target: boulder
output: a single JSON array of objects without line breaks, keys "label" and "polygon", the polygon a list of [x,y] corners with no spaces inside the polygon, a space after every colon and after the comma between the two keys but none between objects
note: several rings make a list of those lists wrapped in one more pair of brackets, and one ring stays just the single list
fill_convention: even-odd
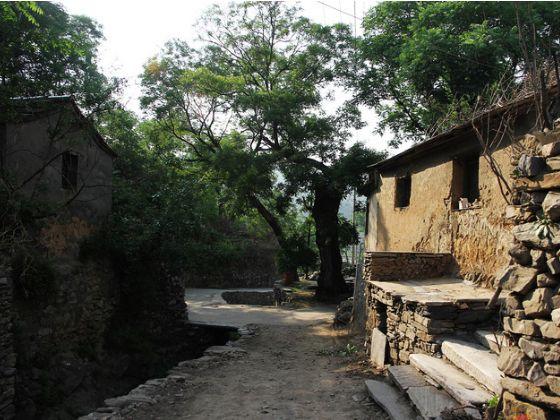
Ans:
[{"label": "boulder", "polygon": [[560,191],[549,191],[546,196],[542,204],[544,214],[552,221],[560,221]]},{"label": "boulder", "polygon": [[525,337],[521,337],[518,342],[518,345],[525,354],[530,358],[534,360],[544,359],[544,352],[548,351],[549,345],[533,340],[529,339]]},{"label": "boulder", "polygon": [[546,165],[546,161],[543,157],[535,156],[531,156],[524,154],[522,154],[519,160],[518,165],[518,169],[524,174],[529,177],[534,177],[540,174],[544,171]]},{"label": "boulder", "polygon": [[531,265],[532,261],[531,250],[522,244],[515,244],[509,251],[509,255],[514,259],[516,263],[523,266],[527,266]]},{"label": "boulder", "polygon": [[524,294],[531,290],[536,282],[536,277],[538,273],[537,269],[529,267],[515,266],[509,266],[498,278],[498,284],[502,286],[503,289],[515,292],[520,294]]},{"label": "boulder", "polygon": [[553,293],[551,288],[537,288],[528,294],[526,298],[522,304],[526,315],[530,318],[535,318],[548,317],[552,310],[552,300]]},{"label": "boulder", "polygon": [[519,400],[510,392],[504,392],[503,397],[503,415],[504,419],[515,419],[522,418],[534,420],[548,420],[548,415],[542,408]]},{"label": "boulder", "polygon": [[555,275],[560,273],[560,259],[555,256],[547,260],[547,266],[551,274]]},{"label": "boulder", "polygon": [[517,334],[523,335],[536,336],[540,336],[539,325],[535,321],[531,320],[519,320],[514,318],[508,317],[503,317],[504,329],[505,331]]},{"label": "boulder", "polygon": [[541,149],[541,153],[543,157],[547,158],[555,156],[560,155],[560,142],[552,142],[554,143],[549,143],[542,146]]},{"label": "boulder", "polygon": [[548,395],[537,386],[528,381],[505,377],[501,382],[505,391],[511,392],[513,394],[518,395],[525,400],[538,404],[542,404],[556,410],[560,410],[560,398]]},{"label": "boulder", "polygon": [[510,294],[505,298],[504,303],[504,312],[509,315],[514,315],[515,311],[521,308],[522,308],[521,300],[516,295]]},{"label": "boulder", "polygon": [[540,331],[543,337],[558,340],[560,339],[560,327],[555,324],[554,322],[550,321],[542,321],[538,320],[538,323]]},{"label": "boulder", "polygon": [[557,395],[560,395],[560,377],[558,376],[548,376],[547,379],[547,383],[549,387],[550,390]]},{"label": "boulder", "polygon": [[508,376],[517,377],[526,377],[532,365],[531,360],[526,356],[522,350],[517,347],[504,347],[500,352],[497,367]]},{"label": "boulder", "polygon": [[539,362],[533,362],[533,363],[528,372],[526,378],[534,384],[540,387],[547,385],[546,374],[543,369]]},{"label": "boulder", "polygon": [[551,171],[559,171],[560,169],[560,157],[552,157],[547,159],[546,158],[547,169]]},{"label": "boulder", "polygon": [[560,245],[560,228],[556,225],[549,226],[551,233],[548,237],[539,232],[540,226],[539,222],[532,222],[513,226],[512,233],[516,240],[528,246],[541,249],[552,249]]},{"label": "boulder", "polygon": [[557,278],[553,277],[551,274],[547,273],[542,273],[537,276],[537,287],[556,287],[559,283]]}]

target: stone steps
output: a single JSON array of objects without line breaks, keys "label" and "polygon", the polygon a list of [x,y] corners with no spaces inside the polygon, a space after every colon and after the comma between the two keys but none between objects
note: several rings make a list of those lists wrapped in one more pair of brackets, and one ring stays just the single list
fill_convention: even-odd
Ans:
[{"label": "stone steps", "polygon": [[495,353],[499,355],[501,348],[507,346],[506,340],[504,335],[500,333],[495,333],[491,331],[487,330],[477,330],[475,333],[475,337],[478,342],[483,346]]},{"label": "stone steps", "polygon": [[422,354],[412,354],[410,357],[410,364],[427,375],[440,385],[450,395],[462,405],[467,406],[480,406],[486,403],[493,396],[473,379],[444,360],[442,359]]},{"label": "stone steps", "polygon": [[502,374],[497,367],[498,356],[486,348],[478,344],[457,339],[448,339],[443,341],[442,346],[442,352],[446,359],[481,384],[496,394],[501,394],[502,390],[501,383]]},{"label": "stone steps", "polygon": [[392,420],[415,419],[416,415],[405,395],[401,393],[394,387],[384,381],[376,380],[366,380],[365,383],[366,389],[371,398],[385,411]]}]

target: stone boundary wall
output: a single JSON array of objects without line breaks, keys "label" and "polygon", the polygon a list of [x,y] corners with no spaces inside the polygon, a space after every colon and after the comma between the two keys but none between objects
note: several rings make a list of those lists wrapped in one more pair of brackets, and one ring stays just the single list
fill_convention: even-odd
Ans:
[{"label": "stone boundary wall", "polygon": [[14,418],[15,414],[14,398],[15,394],[15,376],[16,370],[15,368],[16,358],[13,347],[12,320],[12,295],[11,286],[7,277],[0,271],[0,418],[6,420]]},{"label": "stone boundary wall", "polygon": [[560,142],[549,142],[560,140],[560,132],[556,130],[548,133],[537,133],[544,144],[535,151],[526,151],[519,157],[517,169],[521,177],[515,180],[514,204],[507,207],[506,217],[516,225],[513,229],[514,242],[509,252],[511,259],[510,264],[497,279],[497,286],[513,292],[502,309],[504,333],[510,345],[501,349],[498,366],[506,376],[502,381],[504,392],[504,417],[524,415],[532,419],[550,419],[559,417],[560,407],[560,209]]},{"label": "stone boundary wall", "polygon": [[364,281],[394,281],[414,279],[421,279],[442,277],[451,273],[453,259],[450,253],[432,253],[410,252],[366,252],[364,259]]}]

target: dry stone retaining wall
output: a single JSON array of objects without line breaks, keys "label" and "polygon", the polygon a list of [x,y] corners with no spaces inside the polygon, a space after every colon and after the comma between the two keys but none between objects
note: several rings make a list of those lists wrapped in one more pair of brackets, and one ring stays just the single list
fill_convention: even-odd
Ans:
[{"label": "dry stone retaining wall", "polygon": [[0,273],[0,418],[7,420],[12,419],[15,414],[14,400],[15,390],[15,375],[16,371],[15,366],[16,359],[13,347],[12,322],[12,299],[11,286],[7,278],[1,270]]},{"label": "dry stone retaining wall", "polygon": [[[514,243],[510,250],[511,264],[497,279],[497,286],[513,292],[503,307],[503,328],[510,345],[502,349],[499,360],[499,367],[507,376],[502,382],[504,390],[504,415],[525,415],[532,419],[558,418],[560,411],[560,229],[560,171],[560,166],[556,165],[560,151],[560,143],[551,142],[542,147],[538,155],[523,155],[519,158],[518,172],[525,176],[516,179],[514,204],[507,208],[506,217],[516,224],[513,230]],[[560,141],[560,133],[551,132],[541,136]]]},{"label": "dry stone retaining wall", "polygon": [[364,281],[386,281],[416,279],[434,278],[443,276],[450,273],[452,266],[452,258],[451,254],[445,253],[400,252],[365,252],[364,263]]}]

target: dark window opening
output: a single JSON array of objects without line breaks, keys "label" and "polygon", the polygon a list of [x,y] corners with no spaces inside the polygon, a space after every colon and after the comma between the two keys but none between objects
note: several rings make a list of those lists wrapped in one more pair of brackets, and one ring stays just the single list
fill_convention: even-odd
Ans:
[{"label": "dark window opening", "polygon": [[409,173],[408,175],[396,179],[395,203],[395,207],[399,208],[408,207],[410,203],[411,191],[411,177]]},{"label": "dark window opening", "polygon": [[479,197],[479,156],[477,155],[455,159],[453,163],[453,207],[457,209],[467,208],[466,205],[474,203]]},{"label": "dark window opening", "polygon": [[64,152],[62,156],[62,187],[65,189],[77,189],[78,173],[78,155],[70,152]]}]

